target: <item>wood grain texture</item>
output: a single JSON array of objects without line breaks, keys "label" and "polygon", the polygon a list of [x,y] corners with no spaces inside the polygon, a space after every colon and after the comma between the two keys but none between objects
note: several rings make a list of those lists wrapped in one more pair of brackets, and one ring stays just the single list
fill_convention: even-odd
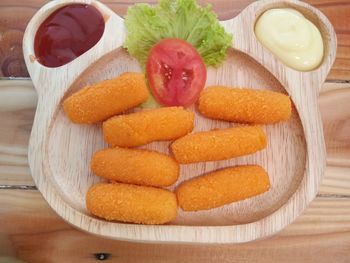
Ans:
[{"label": "wood grain texture", "polygon": [[[23,77],[28,76],[24,61],[21,47],[23,35],[25,28],[30,19],[39,8],[47,2],[44,0],[20,0],[16,1],[8,0],[1,0],[0,5],[0,37],[0,76],[10,76]],[[318,8],[325,13],[332,23],[336,31],[338,39],[338,49],[337,58],[334,66],[328,76],[328,79],[337,79],[348,80],[350,76],[350,32],[347,25],[350,23],[350,2],[343,0],[307,0],[306,2],[311,4]],[[235,16],[254,0],[237,0],[233,1],[213,0],[201,0],[201,4],[211,3],[215,11],[221,20],[229,19]],[[101,0],[109,7],[118,14],[122,16],[126,13],[127,7],[136,2],[143,2],[154,3],[158,1],[154,0],[136,1],[130,0]]]},{"label": "wood grain texture", "polygon": [[[325,139],[327,142],[327,148],[329,156],[329,165],[345,166],[350,164],[350,116],[348,110],[340,111],[336,106],[330,107],[330,105],[336,105],[332,103],[336,100],[340,104],[348,103],[350,100],[348,90],[344,89],[338,89],[340,90],[331,91],[323,93],[323,95],[320,99],[320,104],[324,105],[324,109],[320,109],[324,117],[323,119],[326,124],[324,125],[325,135]],[[337,156],[337,158],[333,159],[332,156],[333,155]]]},{"label": "wood grain texture", "polygon": [[349,28],[350,12],[350,1],[344,0],[308,0],[307,2],[319,9],[329,18],[336,31],[338,40],[337,58],[327,79],[337,79],[350,80],[350,32]]},{"label": "wood grain texture", "polygon": [[33,185],[32,179],[28,165],[27,157],[29,137],[33,122],[37,98],[36,93],[30,80],[19,80],[13,81],[10,80],[6,81],[0,81],[0,118],[1,122],[0,129],[0,181],[2,185]]},{"label": "wood grain texture", "polygon": [[[27,159],[28,143],[37,101],[37,95],[32,83],[30,80],[0,80],[0,120],[2,124],[0,127],[0,185],[6,186],[17,185],[34,185],[28,165]],[[323,181],[320,190],[320,194],[333,194],[350,195],[348,187],[349,183],[350,165],[345,161],[350,159],[348,155],[350,151],[350,140],[349,136],[350,132],[339,132],[339,130],[347,131],[350,126],[350,110],[348,106],[348,99],[343,99],[350,97],[350,83],[339,83],[329,82],[324,84],[321,93],[319,100],[319,106],[321,111],[326,141],[327,151],[327,167]],[[334,149],[334,142],[345,143]],[[337,166],[336,164],[345,162],[346,165]]]},{"label": "wood grain texture", "polygon": [[[274,210],[278,209],[295,191],[302,178],[305,165],[305,146],[302,129],[297,113],[293,111],[292,117],[288,122],[264,127],[268,138],[274,138],[274,140],[269,140],[267,149],[253,155],[222,161],[207,163],[201,163],[181,166],[181,175],[178,181],[171,189],[175,188],[184,180],[222,168],[242,164],[260,164],[267,169],[272,185],[271,190],[264,195],[238,203],[215,209],[193,213],[179,211],[177,219],[171,224],[182,225],[229,225],[233,222],[245,223],[255,221],[268,215]],[[99,126],[92,127],[72,125],[60,106],[52,126],[52,131],[48,143],[50,167],[54,167],[52,175],[54,179],[65,194],[65,200],[81,211],[85,213],[85,193],[88,187],[99,179],[90,171],[88,163],[94,151],[106,147]],[[220,82],[230,86],[256,87],[262,89],[270,89],[281,92],[285,92],[280,84],[260,66],[242,53],[236,52],[230,52],[228,57],[223,66],[218,70],[212,69],[208,70],[207,85],[212,85]],[[137,64],[123,51],[117,51],[109,54],[92,65],[77,78],[68,92],[68,94],[88,84],[117,76],[124,71],[138,70]],[[195,126],[194,131],[203,131],[215,128],[226,128],[233,124],[226,122],[214,121],[204,117],[193,108],[191,108],[195,113]],[[141,147],[169,154],[169,142],[157,142]],[[281,141],[285,141],[286,137],[294,144],[283,145],[286,155],[299,157],[286,159],[284,155],[278,155],[274,154],[280,146]],[[80,152],[84,152],[83,161],[77,162],[75,156],[82,156]],[[86,138],[90,138],[89,144],[86,148]],[[73,197],[66,194],[72,192],[76,193]],[[87,175],[82,177],[73,174]],[[249,78],[254,73],[255,78]],[[65,147],[56,147],[57,144]],[[277,163],[282,165],[273,165]],[[64,159],[64,163],[60,161]]]},{"label": "wood grain texture", "polygon": [[[0,185],[34,185],[28,168],[26,155],[28,150],[28,141],[33,122],[37,99],[37,95],[30,80],[0,80],[0,119],[2,124],[0,127]],[[327,162],[330,166],[333,158],[337,158],[350,150],[350,146],[346,146],[349,139],[345,137],[337,137],[345,133],[338,133],[338,129],[332,129],[334,125],[343,127],[348,130],[349,124],[349,109],[346,98],[350,97],[350,84],[346,83],[330,83],[324,83],[319,101],[326,141],[327,149],[328,154],[331,152],[337,155],[331,158],[327,155]],[[345,140],[345,148],[342,144],[336,149],[328,140],[341,142]],[[345,93],[339,91],[344,89]]]},{"label": "wood grain texture", "polygon": [[303,262],[327,263],[332,262],[347,263],[350,256],[350,198],[337,199],[320,197],[313,201],[307,211],[291,225],[274,237],[259,241],[240,245],[192,245],[148,244],[113,241],[97,237],[74,229],[57,217],[45,202],[37,191],[11,190],[0,190],[0,197],[0,226],[1,224],[0,240],[7,246],[7,250],[0,251],[0,256],[15,257],[26,262],[36,263],[87,262],[96,262],[95,253],[108,253],[110,262],[142,262],[170,262],[240,262],[249,263],[257,262],[261,263],[282,262],[286,263]]}]

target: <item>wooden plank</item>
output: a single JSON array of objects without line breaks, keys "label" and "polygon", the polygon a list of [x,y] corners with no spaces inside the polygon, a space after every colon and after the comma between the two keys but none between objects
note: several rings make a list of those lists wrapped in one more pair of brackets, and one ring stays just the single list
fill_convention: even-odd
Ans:
[{"label": "wooden plank", "polygon": [[[30,173],[27,162],[27,147],[34,114],[36,102],[36,95],[30,80],[2,80],[0,83],[0,120],[2,125],[0,125],[0,185],[34,185]],[[326,83],[323,88],[320,99],[320,106],[324,123],[325,135],[327,139],[328,165],[326,172],[320,191],[321,194],[333,194],[350,195],[350,179],[349,175],[350,171],[350,110],[348,106],[348,102],[350,98],[350,83]]]},{"label": "wooden plank", "polygon": [[350,255],[350,198],[317,198],[302,216],[280,233],[274,237],[259,241],[240,245],[216,245],[212,246],[204,245],[157,244],[133,243],[109,240],[90,235],[74,229],[59,218],[55,214],[48,206],[37,191],[19,190],[0,190],[0,239],[8,248],[7,253],[2,255],[13,256],[17,255],[18,259],[28,262],[96,262],[95,253],[108,253],[111,262],[140,262],[141,257],[143,262],[177,262],[261,262],[316,262],[320,263],[327,262],[333,262],[336,254],[337,263],[348,262]]},{"label": "wooden plank", "polygon": [[[324,90],[319,99],[320,108],[322,116],[328,157],[328,164],[335,166],[350,166],[350,109],[348,104],[350,100],[350,89],[338,89],[329,91]],[[348,87],[350,87],[349,83]]]},{"label": "wooden plank", "polygon": [[[34,14],[47,1],[43,0],[20,0],[16,1],[6,0],[2,0],[0,4],[0,32],[1,36],[0,47],[0,76],[10,76],[23,77],[28,75],[23,59],[21,44],[24,31],[27,23]],[[347,25],[350,23],[350,2],[337,0],[307,0],[307,2],[315,6],[325,13],[332,23],[337,33],[338,39],[338,49],[337,58],[328,78],[332,80],[338,79],[349,80],[350,74],[350,32]],[[214,9],[218,14],[219,18],[225,20],[233,17],[254,0],[220,1],[222,0],[201,0],[200,3],[211,3]],[[103,2],[120,15],[125,15],[127,8],[131,3],[140,2],[145,2],[154,3],[158,1],[154,0],[136,1],[128,0],[104,0]]]},{"label": "wooden plank", "polygon": [[27,151],[29,138],[34,116],[36,104],[36,93],[30,80],[18,80],[16,81],[0,81],[0,121],[1,119],[0,132],[0,184],[27,185],[33,185],[33,183],[28,165],[27,156]]},{"label": "wooden plank", "polygon": [[[28,262],[95,262],[94,253],[106,252],[111,254],[109,259],[115,262],[139,262],[142,256],[142,262],[286,262],[350,262],[349,199],[343,196],[349,195],[349,119],[349,112],[343,92],[339,92],[339,88],[349,88],[350,84],[325,84],[327,95],[321,95],[320,103],[324,121],[326,135],[331,143],[327,143],[327,149],[329,154],[327,171],[320,190],[321,195],[300,218],[277,236],[266,240],[237,246],[205,246],[161,245],[140,244],[106,240],[94,237],[76,230],[67,225],[52,212],[37,191],[7,190],[0,189],[0,262],[21,262],[15,255]],[[4,97],[0,86],[0,185],[33,185],[26,161],[27,143],[34,113],[35,97],[31,84],[27,81],[29,89],[22,89],[22,82],[19,86],[17,95],[9,93]],[[46,1],[42,0],[2,0],[0,4],[0,76],[4,70],[13,75],[25,76],[26,72],[22,59],[20,43],[26,23],[35,11]],[[349,1],[333,0],[307,0],[323,11],[330,18],[337,32],[339,46],[336,62],[328,78],[349,80],[350,55],[349,15]],[[240,2],[244,5],[248,1],[222,1],[216,0],[213,9],[220,13],[222,19],[229,18],[241,10],[235,5]],[[129,0],[119,1],[111,0],[106,3],[123,14],[127,8]],[[15,104],[9,100],[21,101]],[[22,105],[31,105],[27,109]],[[330,116],[326,121],[324,117]],[[11,30],[6,29],[10,26]]]},{"label": "wooden plank", "polygon": [[345,196],[345,195],[350,197],[350,166],[337,166],[327,165],[325,173],[319,190],[319,195],[341,195]]},{"label": "wooden plank", "polygon": [[331,22],[337,34],[338,42],[337,58],[328,78],[333,80],[337,79],[350,80],[350,32],[348,27],[350,20],[350,1],[342,0],[307,0],[307,2],[319,9],[326,15]]}]

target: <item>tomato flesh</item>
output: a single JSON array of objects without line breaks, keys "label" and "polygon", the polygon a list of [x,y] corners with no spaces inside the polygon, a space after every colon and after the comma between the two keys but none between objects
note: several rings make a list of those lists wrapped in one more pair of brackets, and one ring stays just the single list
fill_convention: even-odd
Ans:
[{"label": "tomato flesh", "polygon": [[163,39],[152,48],[147,61],[146,70],[148,81],[153,95],[159,103],[168,106],[189,106],[197,100],[201,91],[204,87],[206,80],[206,66],[195,48],[186,41],[179,39]]}]

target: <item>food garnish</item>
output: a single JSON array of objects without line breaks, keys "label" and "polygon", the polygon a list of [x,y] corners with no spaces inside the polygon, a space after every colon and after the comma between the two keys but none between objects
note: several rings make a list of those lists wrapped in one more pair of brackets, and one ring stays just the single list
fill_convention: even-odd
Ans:
[{"label": "food garnish", "polygon": [[[219,66],[224,60],[226,56],[226,51],[228,47],[232,46],[232,36],[226,32],[219,22],[215,13],[211,11],[211,6],[202,7],[197,4],[195,0],[160,0],[159,4],[155,6],[151,6],[147,4],[137,4],[129,8],[125,20],[125,24],[128,32],[124,46],[125,46],[130,54],[138,60],[142,68],[145,69],[147,63],[147,77],[153,93],[159,103],[168,106],[188,106],[198,98],[198,90],[203,89],[206,78],[203,62],[208,66]],[[188,55],[194,58],[196,52],[191,51],[191,46],[197,51],[202,59],[195,58],[195,62],[191,65],[184,66],[191,59],[177,59],[170,64],[169,59],[174,58],[173,54],[182,53],[172,41],[165,42],[169,45],[167,47],[163,41],[163,50],[161,53],[155,46],[164,39],[177,39],[185,41],[189,44],[184,55]],[[167,72],[166,67],[171,67],[173,71],[181,72],[179,74],[165,75]],[[154,66],[157,61],[161,64],[156,71]],[[151,55],[152,51],[162,56],[152,54]],[[185,96],[189,96],[189,98],[184,99]],[[174,85],[178,85],[175,89]],[[186,92],[182,92],[185,88]]]},{"label": "food garnish", "polygon": [[198,52],[186,41],[179,39],[172,39],[163,39],[151,49],[147,62],[146,73],[153,96],[162,104],[169,106],[189,106],[197,100],[201,91],[204,87],[206,80],[206,68]]},{"label": "food garnish", "polygon": [[216,14],[211,10],[211,6],[201,7],[197,4],[195,0],[160,0],[159,4],[155,6],[144,4],[137,4],[129,8],[125,19],[125,23],[128,33],[124,46],[127,48],[129,53],[138,60],[144,69],[149,53],[153,46],[163,39],[168,38],[177,38],[185,40],[193,46],[198,52],[207,66],[218,66],[223,62],[226,56],[226,51],[228,47],[232,46],[232,36],[225,32],[224,28],[220,25]]}]

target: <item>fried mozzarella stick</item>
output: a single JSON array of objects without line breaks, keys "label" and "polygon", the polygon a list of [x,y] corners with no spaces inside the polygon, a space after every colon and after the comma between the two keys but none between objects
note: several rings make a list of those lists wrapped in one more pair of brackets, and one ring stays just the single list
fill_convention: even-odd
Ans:
[{"label": "fried mozzarella stick", "polygon": [[143,145],[155,141],[171,140],[183,136],[192,131],[194,119],[194,114],[191,112],[186,110],[181,107],[167,107],[165,108],[160,108],[142,111],[126,115],[116,116],[108,120],[103,123],[103,130],[105,141],[112,146],[129,147]]},{"label": "fried mozzarella stick", "polygon": [[100,82],[93,85],[87,86],[67,98],[63,103],[63,107],[66,114],[72,122],[82,124],[91,124],[103,121],[114,115],[118,114],[126,110],[134,107],[144,102],[148,99],[148,90],[146,84],[144,75],[141,73],[123,73],[117,78]]},{"label": "fried mozzarella stick", "polygon": [[145,224],[163,224],[170,221],[176,217],[177,213],[177,203],[175,194],[167,190],[151,187],[117,183],[108,184],[104,183],[100,183],[93,186],[88,190],[86,200],[87,209],[94,215],[107,220],[114,220],[126,222]]},{"label": "fried mozzarella stick", "polygon": [[265,90],[258,90],[226,87],[220,86],[213,86],[205,89],[202,92],[199,99],[198,109],[203,115],[209,118],[242,123],[259,124],[269,124],[287,120],[291,117],[291,101],[289,97],[281,93]]},{"label": "fried mozzarella stick", "polygon": [[231,128],[220,130],[214,130],[189,134],[179,139],[172,143],[171,148],[176,160],[180,163],[192,163],[199,162],[223,160],[254,153],[265,148],[267,144],[266,136],[263,130],[258,126],[242,126],[240,127]]},{"label": "fried mozzarella stick", "polygon": [[91,169],[96,175],[107,179],[125,183],[153,186],[168,186],[174,183],[178,179],[179,173],[179,164],[172,158],[164,154],[152,151],[144,150],[121,148],[118,147],[114,148],[110,148],[98,151],[94,155],[91,162]]},{"label": "fried mozzarella stick", "polygon": [[266,172],[263,168],[257,165],[247,165],[227,168],[194,178],[183,183],[176,189],[176,194],[179,205],[184,211],[192,211],[205,210],[222,206],[234,202],[258,195],[265,192],[269,189],[270,185],[268,174]]}]

